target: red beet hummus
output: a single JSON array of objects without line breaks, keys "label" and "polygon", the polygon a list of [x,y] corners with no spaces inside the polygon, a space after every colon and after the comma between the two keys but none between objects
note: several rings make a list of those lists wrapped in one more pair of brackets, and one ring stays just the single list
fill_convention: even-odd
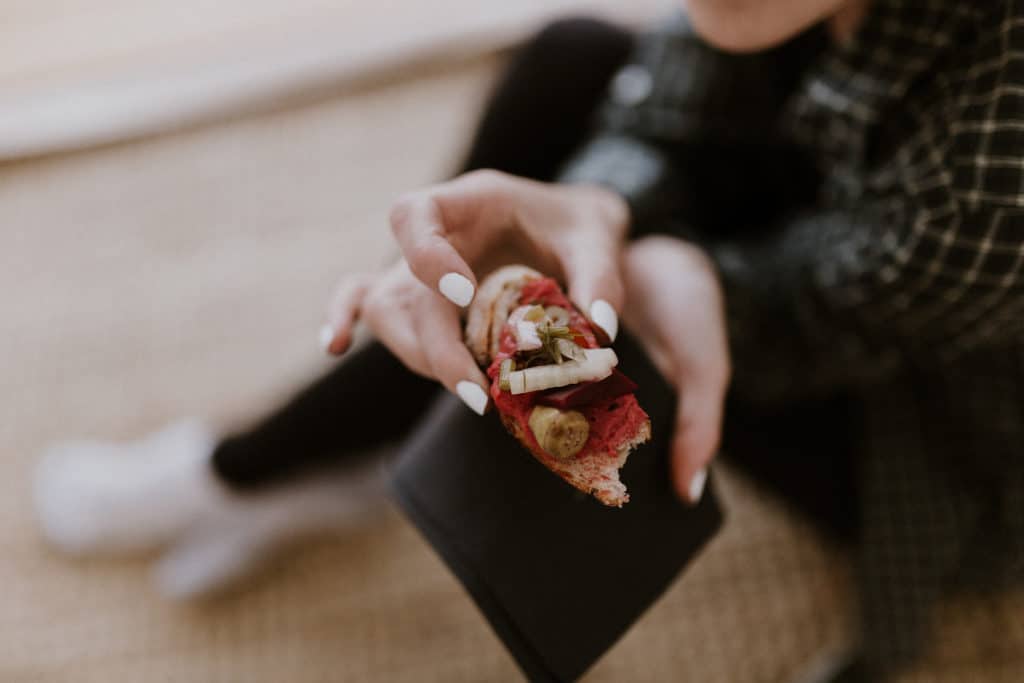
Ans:
[{"label": "red beet hummus", "polygon": [[[574,408],[585,416],[590,426],[588,439],[581,450],[572,458],[615,457],[619,446],[638,432],[638,427],[650,419],[631,392]],[[502,361],[514,355],[516,343],[510,326],[506,324],[500,337],[500,349],[487,371],[491,383],[490,394],[504,419],[514,421],[518,431],[536,457],[557,465],[559,460],[541,448],[528,424],[530,413],[544,392],[534,392],[515,395],[501,389],[499,383],[500,368]],[[518,304],[527,305],[558,306],[568,311],[570,318],[568,326],[575,337],[574,341],[583,348],[597,348],[599,344],[589,323],[575,308],[561,291],[556,281],[550,278],[537,278],[524,285]]]}]

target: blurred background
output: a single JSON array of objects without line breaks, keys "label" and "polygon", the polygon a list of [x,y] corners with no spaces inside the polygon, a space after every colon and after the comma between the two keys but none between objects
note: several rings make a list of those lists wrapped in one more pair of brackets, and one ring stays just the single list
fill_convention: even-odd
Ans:
[{"label": "blurred background", "polygon": [[[0,0],[0,539],[0,681],[517,681],[515,666],[456,582],[410,526],[393,510],[358,534],[297,547],[274,569],[221,599],[199,605],[172,605],[156,599],[143,562],[71,563],[47,551],[36,535],[31,512],[31,467],[44,445],[71,435],[128,439],[180,415],[207,415],[223,430],[246,422],[328,366],[315,343],[325,299],[333,280],[347,269],[385,261],[391,252],[384,216],[394,195],[446,176],[462,152],[482,101],[509,50],[551,18],[572,13],[597,14],[639,27],[664,11],[665,0],[380,0],[373,2],[310,0]],[[587,681],[787,681],[847,641],[851,612],[850,579],[841,553],[823,544],[808,525],[726,470],[718,479],[730,523],[688,573],[587,676]],[[1021,661],[999,647],[995,631],[1024,628],[1019,621],[971,620],[979,606],[950,606],[936,652],[908,681],[1013,680]]]}]

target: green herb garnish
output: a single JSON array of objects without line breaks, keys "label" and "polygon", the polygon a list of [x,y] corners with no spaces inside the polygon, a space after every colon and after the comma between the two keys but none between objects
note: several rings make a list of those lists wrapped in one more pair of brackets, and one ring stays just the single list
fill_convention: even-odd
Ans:
[{"label": "green herb garnish", "polygon": [[559,338],[569,341],[573,341],[573,336],[569,327],[565,326],[556,326],[549,324],[537,325],[537,332],[542,344],[541,350],[549,362],[560,364],[564,361],[558,343]]}]

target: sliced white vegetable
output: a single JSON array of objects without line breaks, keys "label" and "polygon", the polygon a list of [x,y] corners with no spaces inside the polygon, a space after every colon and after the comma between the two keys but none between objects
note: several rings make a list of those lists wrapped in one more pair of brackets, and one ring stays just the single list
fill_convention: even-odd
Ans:
[{"label": "sliced white vegetable", "polygon": [[514,329],[514,334],[517,340],[517,349],[520,351],[527,351],[540,349],[543,345],[538,333],[536,324],[528,321],[520,321]]},{"label": "sliced white vegetable", "polygon": [[540,349],[543,345],[537,331],[537,324],[527,319],[527,315],[537,315],[530,310],[538,307],[528,305],[517,307],[509,316],[508,321],[517,343],[517,350],[526,351]]},{"label": "sliced white vegetable", "polygon": [[511,394],[519,394],[571,385],[586,381],[597,381],[610,376],[618,361],[613,349],[602,348],[585,350],[583,359],[569,361],[559,364],[545,365],[512,372],[508,375]]},{"label": "sliced white vegetable", "polygon": [[568,326],[570,319],[569,312],[564,308],[557,306],[550,306],[544,309],[547,317],[549,318],[553,326]]}]

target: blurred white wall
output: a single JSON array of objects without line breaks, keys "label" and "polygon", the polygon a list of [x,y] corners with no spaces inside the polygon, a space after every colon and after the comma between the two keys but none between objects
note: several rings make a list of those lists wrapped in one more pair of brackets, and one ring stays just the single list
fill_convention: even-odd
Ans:
[{"label": "blurred white wall", "polygon": [[98,144],[150,133],[240,111],[312,89],[405,69],[422,61],[468,56],[507,47],[545,20],[562,14],[587,12],[631,23],[642,23],[662,12],[670,0],[226,0],[0,0],[0,159],[22,157]]}]

